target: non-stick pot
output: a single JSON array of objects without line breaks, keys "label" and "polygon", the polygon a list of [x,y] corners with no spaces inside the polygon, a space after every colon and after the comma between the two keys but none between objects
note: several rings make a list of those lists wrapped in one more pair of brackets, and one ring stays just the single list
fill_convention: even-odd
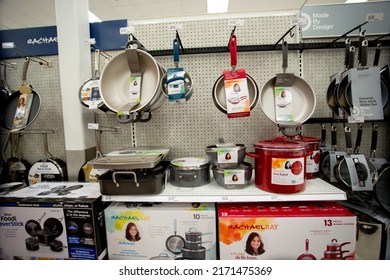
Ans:
[{"label": "non-stick pot", "polygon": [[[248,185],[252,177],[253,169],[252,165],[248,162],[244,162],[236,168],[232,169],[226,168],[220,168],[212,165],[213,176],[216,181],[218,185],[224,187],[228,189],[238,188],[242,188]],[[242,174],[239,173],[243,173],[243,177],[243,181],[240,182],[240,177]]]},{"label": "non-stick pot", "polygon": [[212,166],[216,166],[220,168],[236,168],[244,161],[246,153],[246,148],[244,144],[235,144],[230,146],[224,145],[220,145],[211,145],[206,147],[206,152],[207,158]]},{"label": "non-stick pot", "polygon": [[279,136],[271,140],[260,141],[254,145],[255,149],[255,153],[246,152],[248,156],[255,158],[255,183],[257,187],[268,192],[279,193],[294,193],[302,191],[305,189],[305,177],[307,148],[301,143],[295,141],[291,141],[281,136]]},{"label": "non-stick pot", "polygon": [[182,187],[199,187],[208,184],[210,181],[210,166],[209,162],[205,158],[197,157],[189,157],[185,158],[181,158],[175,159],[170,162],[170,183],[175,186]]}]

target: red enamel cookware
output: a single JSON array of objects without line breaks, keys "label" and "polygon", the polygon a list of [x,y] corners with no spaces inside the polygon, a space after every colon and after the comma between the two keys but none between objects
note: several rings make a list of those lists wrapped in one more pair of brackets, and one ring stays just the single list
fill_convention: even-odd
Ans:
[{"label": "red enamel cookware", "polygon": [[294,193],[302,191],[305,189],[305,178],[307,147],[303,144],[299,142],[289,140],[281,136],[279,136],[271,140],[260,141],[254,145],[256,151],[253,153],[247,152],[247,155],[255,159],[255,183],[257,187],[268,192],[279,193]]}]

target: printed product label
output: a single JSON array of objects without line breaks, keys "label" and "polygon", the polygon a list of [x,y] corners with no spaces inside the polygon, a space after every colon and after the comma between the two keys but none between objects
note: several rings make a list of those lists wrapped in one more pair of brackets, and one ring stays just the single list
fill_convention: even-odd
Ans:
[{"label": "printed product label", "polygon": [[217,148],[217,162],[220,163],[237,163],[238,161],[238,148],[236,147],[232,148]]},{"label": "printed product label", "polygon": [[281,87],[276,87],[274,88],[275,100],[275,110],[276,120],[279,121],[294,121],[294,118],[292,104],[292,95],[293,95],[291,87],[287,87],[279,86]]},{"label": "printed product label", "polygon": [[310,155],[306,157],[306,172],[309,173],[315,173],[319,171],[320,154],[320,150],[316,150]]},{"label": "printed product label", "polygon": [[85,83],[82,88],[81,91],[81,98],[82,102],[90,108],[97,108],[99,104],[103,102],[100,94],[99,81],[98,79],[94,80],[91,80]]},{"label": "printed product label", "polygon": [[245,183],[245,170],[239,169],[231,169],[227,170],[224,170],[224,183],[227,185],[244,185]]},{"label": "printed product label", "polygon": [[250,115],[250,107],[249,92],[247,82],[246,73],[244,69],[239,69],[235,72],[229,71],[224,71],[224,83],[226,99],[227,109],[227,113],[229,118],[241,117],[245,117]]},{"label": "printed product label", "polygon": [[132,108],[140,103],[141,99],[141,75],[139,74],[133,73],[130,78],[130,89],[129,102]]},{"label": "printed product label", "polygon": [[185,72],[183,68],[171,68],[173,69],[168,69],[167,74],[167,81],[166,83],[169,102],[181,103],[186,101],[185,96],[186,95],[185,82],[184,75],[185,77]]},{"label": "printed product label", "polygon": [[53,163],[49,162],[40,162],[34,164],[29,171],[28,180],[30,185],[38,183],[45,181],[61,181],[61,175],[58,169]]},{"label": "printed product label", "polygon": [[272,158],[271,177],[271,183],[281,185],[298,185],[304,183],[304,164],[305,158],[292,158],[294,159],[286,158]]}]

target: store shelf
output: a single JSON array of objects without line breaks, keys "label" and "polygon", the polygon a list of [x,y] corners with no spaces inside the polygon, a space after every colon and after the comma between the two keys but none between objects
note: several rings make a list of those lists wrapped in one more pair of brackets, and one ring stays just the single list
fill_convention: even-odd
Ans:
[{"label": "store shelf", "polygon": [[307,180],[305,190],[299,193],[291,194],[280,194],[270,193],[257,188],[253,182],[243,189],[226,189],[218,185],[214,179],[211,179],[211,182],[205,186],[192,188],[183,188],[174,186],[168,183],[162,193],[158,195],[103,195],[103,201],[135,202],[265,202],[288,201],[328,201],[347,200],[345,192],[320,179]]}]

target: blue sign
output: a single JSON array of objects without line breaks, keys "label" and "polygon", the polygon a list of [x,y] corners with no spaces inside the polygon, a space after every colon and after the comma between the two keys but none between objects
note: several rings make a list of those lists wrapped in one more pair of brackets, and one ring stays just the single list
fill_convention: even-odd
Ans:
[{"label": "blue sign", "polygon": [[[56,26],[50,26],[44,27],[6,30],[0,30],[0,59],[32,56],[39,56],[58,55],[58,43],[57,30]],[[127,35],[120,35],[120,28],[127,26],[127,20],[116,20],[97,23],[90,23],[90,37],[95,39],[97,48],[101,50],[115,50],[124,49],[126,43],[128,39]],[[4,48],[4,43],[13,43],[14,47],[12,48]]]}]

